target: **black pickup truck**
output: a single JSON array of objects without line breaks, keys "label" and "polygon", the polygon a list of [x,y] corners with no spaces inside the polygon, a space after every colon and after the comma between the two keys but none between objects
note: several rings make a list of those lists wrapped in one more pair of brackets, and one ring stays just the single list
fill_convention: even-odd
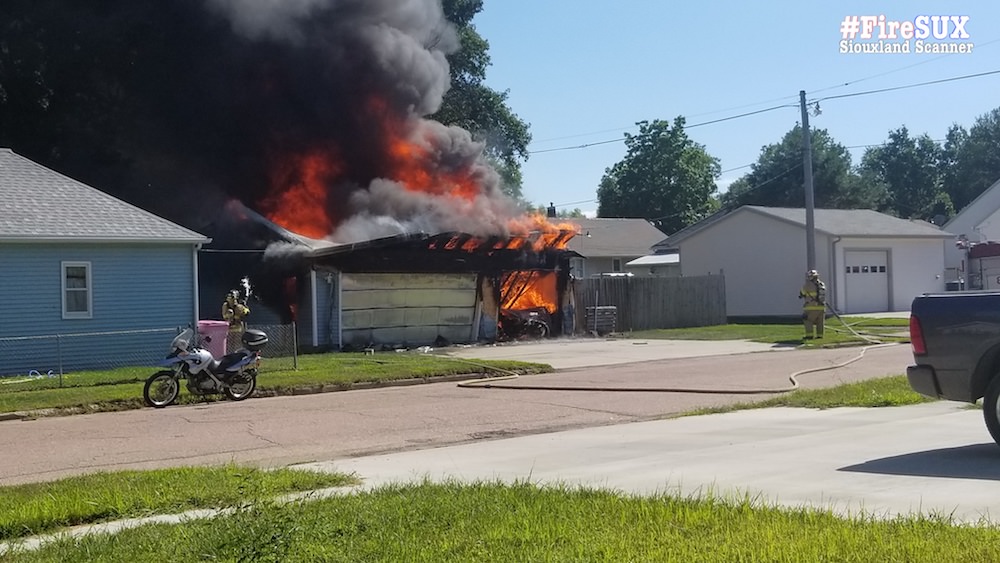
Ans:
[{"label": "black pickup truck", "polygon": [[925,294],[915,298],[911,305],[910,332],[914,363],[906,369],[910,387],[917,392],[930,397],[973,403],[983,398],[983,409],[986,426],[995,441],[1000,445],[1000,291],[970,291],[963,292]]}]

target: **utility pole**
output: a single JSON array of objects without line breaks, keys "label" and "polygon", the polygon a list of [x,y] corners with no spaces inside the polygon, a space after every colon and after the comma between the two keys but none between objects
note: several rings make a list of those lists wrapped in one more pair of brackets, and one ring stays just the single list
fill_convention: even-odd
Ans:
[{"label": "utility pole", "polygon": [[804,185],[805,194],[807,269],[811,270],[816,269],[815,244],[814,205],[814,195],[811,139],[808,115],[808,109],[806,105],[806,94],[804,90],[800,92],[800,100],[802,119],[803,145]]}]

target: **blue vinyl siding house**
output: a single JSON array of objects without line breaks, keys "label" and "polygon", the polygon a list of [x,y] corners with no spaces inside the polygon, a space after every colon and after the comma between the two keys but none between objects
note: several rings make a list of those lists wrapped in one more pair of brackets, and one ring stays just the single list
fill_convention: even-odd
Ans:
[{"label": "blue vinyl siding house", "polygon": [[197,322],[197,250],[210,239],[44,167],[9,150],[0,148],[0,375],[25,374],[32,370],[61,372],[126,365],[149,365],[164,355],[177,328]]}]

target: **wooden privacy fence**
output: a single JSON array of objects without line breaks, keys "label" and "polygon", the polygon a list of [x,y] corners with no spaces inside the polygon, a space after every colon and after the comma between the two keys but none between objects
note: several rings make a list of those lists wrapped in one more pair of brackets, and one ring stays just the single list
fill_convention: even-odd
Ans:
[{"label": "wooden privacy fence", "polygon": [[617,310],[616,332],[625,332],[664,328],[677,328],[726,324],[725,276],[719,275],[690,277],[599,277],[576,280],[576,322],[577,332],[586,332],[586,313],[588,307],[616,306]]}]

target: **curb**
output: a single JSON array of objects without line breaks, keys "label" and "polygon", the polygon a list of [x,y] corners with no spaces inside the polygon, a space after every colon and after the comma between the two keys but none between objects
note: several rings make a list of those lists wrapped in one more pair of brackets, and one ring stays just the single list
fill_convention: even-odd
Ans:
[{"label": "curb", "polygon": [[[432,376],[376,382],[363,382],[336,384],[313,385],[278,389],[258,389],[249,399],[297,396],[334,392],[410,386],[433,383],[457,382],[491,378],[481,373],[470,373],[439,376]],[[9,421],[24,421],[53,416],[73,416],[79,414],[99,414],[103,412],[124,412],[119,410],[96,411],[83,413],[79,412],[70,412],[62,414],[56,414],[60,409],[44,409],[36,411],[21,411],[0,413],[0,422]],[[128,410],[142,410],[149,407],[143,407],[139,409],[125,409]],[[171,406],[189,406],[187,403]]]}]

